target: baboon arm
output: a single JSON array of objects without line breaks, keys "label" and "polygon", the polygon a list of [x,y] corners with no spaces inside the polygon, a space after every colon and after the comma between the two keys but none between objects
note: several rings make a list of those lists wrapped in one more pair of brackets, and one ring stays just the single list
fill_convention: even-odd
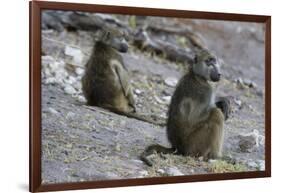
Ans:
[{"label": "baboon arm", "polygon": [[231,112],[230,99],[226,97],[217,97],[216,100],[216,106],[221,110],[224,115],[225,120],[227,120],[228,119]]},{"label": "baboon arm", "polygon": [[119,80],[119,82],[121,86],[122,90],[124,94],[128,100],[131,107],[132,105],[133,109],[135,105],[134,97],[133,99],[133,94],[131,89],[128,75],[126,71],[120,66],[121,64],[117,65],[115,65],[115,68],[114,68]]}]

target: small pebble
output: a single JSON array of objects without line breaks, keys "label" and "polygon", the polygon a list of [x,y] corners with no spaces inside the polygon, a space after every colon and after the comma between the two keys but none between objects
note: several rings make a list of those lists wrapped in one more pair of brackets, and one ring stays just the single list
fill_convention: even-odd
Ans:
[{"label": "small pebble", "polygon": [[212,164],[213,163],[214,163],[218,161],[215,159],[209,159],[208,162]]},{"label": "small pebble", "polygon": [[148,172],[144,170],[142,171],[141,172],[140,170],[139,175],[144,176],[148,176]]},{"label": "small pebble", "polygon": [[136,89],[134,90],[135,94],[137,94],[138,95],[142,93],[142,91],[138,89]]},{"label": "small pebble", "polygon": [[174,167],[171,167],[166,169],[166,174],[168,174],[170,176],[179,176],[184,175],[178,168]]},{"label": "small pebble", "polygon": [[248,162],[247,161],[247,165],[252,168],[257,168],[258,166],[258,164],[256,162],[252,161]]},{"label": "small pebble", "polygon": [[120,152],[121,151],[121,147],[120,144],[116,144],[115,149],[116,151]]},{"label": "small pebble", "polygon": [[158,169],[157,172],[161,174],[164,174],[166,172],[162,169]]},{"label": "small pebble", "polygon": [[242,104],[242,101],[237,99],[234,100],[235,104],[237,104],[240,108]]},{"label": "small pebble", "polygon": [[67,119],[71,119],[71,118],[75,117],[76,114],[72,112],[68,112],[66,116]]},{"label": "small pebble", "polygon": [[86,101],[85,97],[80,95],[77,97],[77,100],[82,103],[85,103]]},{"label": "small pebble", "polygon": [[57,69],[61,68],[62,64],[62,63],[56,61],[52,63],[49,63],[49,66],[52,71],[56,71]]},{"label": "small pebble", "polygon": [[169,78],[165,79],[165,81],[164,81],[167,86],[174,87],[177,85],[178,79],[173,77],[167,77]]},{"label": "small pebble", "polygon": [[259,146],[259,142],[260,136],[258,130],[254,130],[254,131],[250,133],[244,134],[238,136],[239,140],[239,147],[242,153],[243,152],[251,152],[255,149],[254,148]]},{"label": "small pebble", "polygon": [[75,73],[80,76],[84,74],[84,69],[83,69],[79,67],[78,66],[75,70]]},{"label": "small pebble", "polygon": [[56,79],[54,77],[50,77],[45,79],[45,84],[52,84],[56,83]]},{"label": "small pebble", "polygon": [[165,104],[170,104],[171,98],[171,96],[163,96],[162,99],[167,103]]},{"label": "small pebble", "polygon": [[47,112],[48,112],[55,115],[59,114],[60,113],[53,108],[49,107],[47,110]]},{"label": "small pebble", "polygon": [[71,95],[75,93],[76,93],[76,91],[72,86],[68,85],[67,84],[64,88],[65,93]]},{"label": "small pebble", "polygon": [[83,58],[83,54],[81,50],[77,48],[69,46],[66,46],[65,49],[65,55],[71,56],[73,58],[73,62],[78,65],[80,65],[82,62]]},{"label": "small pebble", "polygon": [[258,160],[257,162],[259,170],[263,171],[264,169],[265,171],[265,161],[263,160]]}]

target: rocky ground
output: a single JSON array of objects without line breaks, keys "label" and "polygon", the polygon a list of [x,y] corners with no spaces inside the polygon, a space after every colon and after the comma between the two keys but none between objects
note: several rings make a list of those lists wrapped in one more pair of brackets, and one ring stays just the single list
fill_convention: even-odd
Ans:
[{"label": "rocky ground", "polygon": [[[139,160],[139,156],[147,145],[154,143],[169,146],[165,132],[165,128],[122,116],[97,107],[89,107],[85,105],[85,100],[81,91],[81,78],[84,72],[84,66],[87,61],[93,45],[93,39],[89,31],[58,31],[50,29],[42,31],[42,175],[43,183],[75,182],[81,181],[115,179],[138,178],[158,176],[170,176],[243,171],[264,170],[264,26],[260,24],[216,21],[179,19],[171,20],[167,24],[181,24],[181,27],[187,27],[202,38],[208,48],[216,53],[221,60],[224,77],[216,86],[218,96],[229,96],[232,100],[232,114],[225,126],[224,160],[210,160],[206,162],[199,158],[186,157],[174,155],[153,155],[152,159],[155,163],[154,167],[149,167]],[[123,55],[125,63],[131,75],[131,81],[137,104],[137,112],[161,120],[165,120],[167,109],[177,81],[187,69],[184,64],[172,62],[148,52],[144,52],[131,46],[129,52]],[[184,40],[175,38],[171,43],[185,44]]]}]

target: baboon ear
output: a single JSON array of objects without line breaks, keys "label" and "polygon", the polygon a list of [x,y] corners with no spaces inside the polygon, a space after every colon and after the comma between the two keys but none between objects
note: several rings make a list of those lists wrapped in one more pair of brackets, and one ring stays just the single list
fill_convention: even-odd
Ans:
[{"label": "baboon ear", "polygon": [[108,40],[110,36],[110,32],[106,30],[104,31],[103,32],[102,39],[104,40]]},{"label": "baboon ear", "polygon": [[97,35],[98,39],[106,41],[104,40],[107,40],[110,35],[110,32],[106,30],[103,29],[99,31],[98,30]]}]

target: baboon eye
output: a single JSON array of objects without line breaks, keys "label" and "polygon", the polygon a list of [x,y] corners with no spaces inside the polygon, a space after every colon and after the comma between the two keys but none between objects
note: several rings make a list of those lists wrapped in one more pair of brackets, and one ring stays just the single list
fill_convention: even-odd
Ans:
[{"label": "baboon eye", "polygon": [[209,58],[205,60],[205,62],[207,65],[208,66],[212,65],[216,63],[216,59],[214,58]]}]

